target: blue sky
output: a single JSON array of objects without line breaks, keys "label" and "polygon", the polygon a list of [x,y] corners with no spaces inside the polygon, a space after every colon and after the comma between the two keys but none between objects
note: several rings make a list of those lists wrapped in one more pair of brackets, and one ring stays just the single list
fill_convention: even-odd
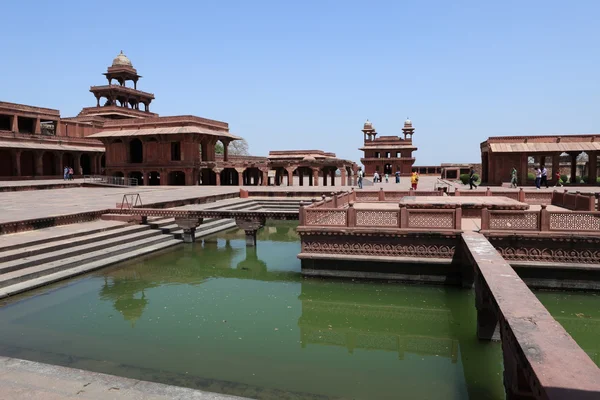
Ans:
[{"label": "blue sky", "polygon": [[594,133],[600,132],[600,54],[598,50],[600,2],[596,1],[358,1],[232,1],[59,1],[6,0],[2,5],[3,25],[0,100],[61,109],[61,116],[75,116],[82,107],[96,105],[88,86],[105,83],[102,73],[122,49],[143,77],[137,88],[156,94],[151,110],[162,115],[191,114],[229,122],[231,131],[247,139],[253,154],[266,155],[270,149],[322,149],[359,161],[363,122],[368,117],[382,135],[400,134],[403,121],[408,115],[414,123],[417,165],[475,161],[480,159],[479,144],[491,135]]}]

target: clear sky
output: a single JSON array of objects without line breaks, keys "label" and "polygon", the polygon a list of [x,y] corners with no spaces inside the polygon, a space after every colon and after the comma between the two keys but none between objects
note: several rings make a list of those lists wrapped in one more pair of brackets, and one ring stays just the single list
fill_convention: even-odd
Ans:
[{"label": "clear sky", "polygon": [[382,136],[400,134],[404,119],[408,116],[414,123],[417,165],[480,161],[479,143],[494,135],[593,133],[600,132],[600,1],[384,1],[272,0],[155,1],[7,0],[2,2],[2,42],[0,100],[56,108],[63,117],[76,115],[82,107],[96,105],[88,86],[105,83],[102,73],[122,49],[143,77],[137,88],[156,94],[150,109],[162,115],[191,114],[229,122],[231,132],[247,138],[252,155],[266,155],[270,150],[319,148],[358,161],[362,142],[362,125],[368,117]]}]

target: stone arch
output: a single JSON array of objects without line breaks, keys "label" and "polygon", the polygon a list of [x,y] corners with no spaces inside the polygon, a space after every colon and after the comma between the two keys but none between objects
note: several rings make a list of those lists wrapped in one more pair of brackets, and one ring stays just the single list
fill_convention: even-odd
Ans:
[{"label": "stone arch", "polygon": [[210,168],[202,168],[200,169],[199,180],[199,184],[204,186],[211,185],[216,185],[216,173]]},{"label": "stone arch", "polygon": [[139,171],[131,171],[130,173],[129,171],[128,177],[137,180],[137,185],[139,186],[144,185],[143,173]]},{"label": "stone arch", "polygon": [[83,175],[90,175],[92,170],[92,163],[90,155],[86,153],[82,153],[80,157],[80,164]]},{"label": "stone arch", "polygon": [[21,153],[20,160],[21,176],[35,176],[35,154],[31,151],[24,151]]},{"label": "stone arch", "polygon": [[185,173],[182,171],[170,171],[168,175],[168,184],[171,185],[176,185],[181,186],[185,185]]},{"label": "stone arch", "polygon": [[160,185],[160,173],[156,171],[153,171],[148,174],[148,183],[146,183],[150,186],[153,186]]},{"label": "stone arch", "polygon": [[262,173],[258,167],[249,167],[244,170],[243,175],[243,184],[248,186],[253,185],[257,186],[261,184],[260,183],[262,178]]},{"label": "stone arch", "polygon": [[45,152],[42,157],[43,173],[41,173],[45,176],[48,176],[59,175],[59,171],[56,171],[56,157],[54,153],[50,152]]},{"label": "stone arch", "polygon": [[220,179],[221,185],[226,186],[239,186],[239,176],[237,170],[234,168],[224,168],[220,173]]},{"label": "stone arch", "polygon": [[13,176],[14,172],[13,165],[14,161],[13,153],[9,150],[4,149],[0,149],[0,176]]},{"label": "stone arch", "polygon": [[136,138],[133,138],[129,143],[129,155],[130,163],[142,163],[143,161],[143,144],[140,139]]}]

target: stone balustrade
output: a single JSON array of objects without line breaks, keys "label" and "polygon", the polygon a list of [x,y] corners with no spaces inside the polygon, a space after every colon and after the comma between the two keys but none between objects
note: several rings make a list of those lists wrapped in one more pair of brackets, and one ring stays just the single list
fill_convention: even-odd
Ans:
[{"label": "stone balustrade", "polygon": [[542,205],[541,211],[503,210],[490,210],[486,208],[482,209],[481,231],[485,232],[492,231],[520,232],[524,231],[533,232],[554,232],[595,234],[600,235],[600,212],[592,211],[549,211],[545,205]]}]

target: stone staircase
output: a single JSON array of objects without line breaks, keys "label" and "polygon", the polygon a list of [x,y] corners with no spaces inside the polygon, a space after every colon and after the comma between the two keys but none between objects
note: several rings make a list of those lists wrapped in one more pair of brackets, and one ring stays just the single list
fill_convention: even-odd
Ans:
[{"label": "stone staircase", "polygon": [[[29,235],[21,232],[23,240],[15,240],[9,243],[0,243],[0,298],[8,296],[134,258],[152,253],[182,243],[182,230],[178,227],[173,218],[153,218],[145,225],[132,225],[104,221],[102,227],[95,229],[93,223],[86,229],[77,229],[75,225],[70,231],[63,227],[48,228],[46,235]],[[213,210],[223,209],[240,211],[298,209],[301,200],[293,199],[233,199],[210,204],[180,207]],[[197,239],[205,236],[236,227],[235,219],[205,219],[202,225],[197,228],[195,235]]]}]

